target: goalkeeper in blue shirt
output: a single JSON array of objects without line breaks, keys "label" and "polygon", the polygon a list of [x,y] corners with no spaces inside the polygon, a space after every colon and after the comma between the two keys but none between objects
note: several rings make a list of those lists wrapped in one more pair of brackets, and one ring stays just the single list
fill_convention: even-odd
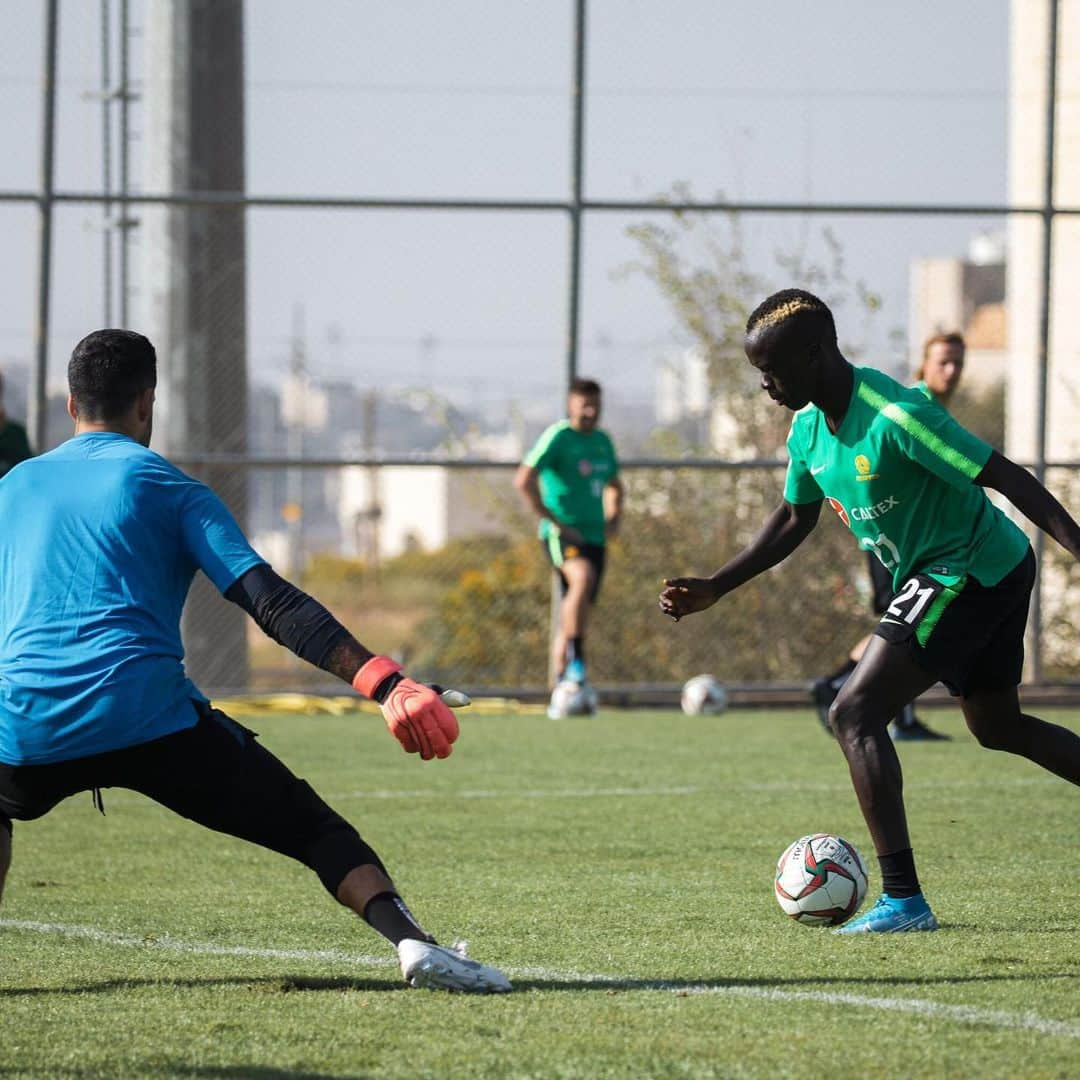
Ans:
[{"label": "goalkeeper in blue shirt", "polygon": [[185,674],[178,622],[195,571],[202,570],[227,599],[243,608],[269,636],[379,703],[388,727],[406,750],[427,760],[449,756],[459,725],[439,692],[406,677],[396,662],[368,651],[322,605],[277,575],[252,547],[215,493],[150,450],[156,379],[156,352],[145,336],[126,330],[99,330],[84,338],[73,350],[68,371],[74,437],[49,453],[14,466],[0,485],[0,681],[0,890],[11,862],[13,821],[39,818],[69,796],[110,787],[129,788],[202,825],[287,855],[313,870],[329,893],[395,945],[405,980],[415,986],[485,992],[510,990],[504,974],[436,944],[407,908],[377,854],[314,790],[257,742],[255,735],[214,707]]}]

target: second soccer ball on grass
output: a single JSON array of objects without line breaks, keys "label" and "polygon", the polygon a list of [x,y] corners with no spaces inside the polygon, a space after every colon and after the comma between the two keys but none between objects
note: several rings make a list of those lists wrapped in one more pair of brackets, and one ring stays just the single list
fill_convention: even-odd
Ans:
[{"label": "second soccer ball on grass", "polygon": [[728,694],[726,689],[712,674],[700,674],[689,679],[682,688],[680,700],[682,711],[688,715],[718,714],[726,709],[728,702]]},{"label": "second soccer ball on grass", "polygon": [[597,711],[598,703],[597,693],[591,685],[570,680],[561,680],[553,689],[548,708],[548,716],[553,719],[571,716],[593,715]]}]

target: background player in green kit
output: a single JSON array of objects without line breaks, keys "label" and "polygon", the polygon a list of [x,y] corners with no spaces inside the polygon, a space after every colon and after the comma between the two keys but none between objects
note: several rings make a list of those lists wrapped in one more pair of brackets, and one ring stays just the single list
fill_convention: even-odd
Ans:
[{"label": "background player in green kit", "polygon": [[584,643],[589,606],[596,600],[605,565],[606,541],[617,533],[622,507],[623,490],[614,446],[608,434],[597,426],[601,410],[601,387],[593,380],[575,377],[568,390],[567,417],[547,427],[518,470],[514,484],[526,503],[540,518],[539,537],[561,581],[563,591],[559,627],[553,643],[553,670],[557,677],[580,683],[586,682]]},{"label": "background player in green kit", "polygon": [[1080,559],[1080,527],[1046,489],[1028,473],[963,428],[918,388],[907,388],[874,369],[853,367],[839,351],[832,314],[820,299],[800,290],[785,290],[767,298],[748,319],[744,350],[771,399],[795,412],[788,440],[790,459],[783,500],[748,546],[711,577],[666,580],[659,606],[674,619],[701,610],[791,554],[814,528],[825,501],[851,530],[861,548],[872,551],[892,573],[896,591],[857,667],[831,707],[830,719],[845,757],[880,863],[885,893],[870,912],[837,930],[841,934],[937,929],[937,922],[920,890],[907,828],[900,761],[885,727],[899,709],[939,679],[957,696],[968,727],[982,746],[1018,754],[1080,785],[1080,735],[1021,712],[1016,691],[1022,674],[1024,631],[1035,566],[1028,540],[986,497],[984,486],[997,490],[1034,523]]}]

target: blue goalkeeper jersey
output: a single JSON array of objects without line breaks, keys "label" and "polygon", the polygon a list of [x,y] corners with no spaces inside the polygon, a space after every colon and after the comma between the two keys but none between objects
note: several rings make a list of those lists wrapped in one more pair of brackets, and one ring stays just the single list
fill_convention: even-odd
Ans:
[{"label": "blue goalkeeper jersey", "polygon": [[0,480],[0,762],[16,765],[64,761],[142,743],[194,725],[198,719],[191,702],[206,700],[184,673],[180,615],[195,572],[201,569],[222,593],[250,568],[262,562],[223,503],[210,489],[126,435],[89,432],[75,437],[51,452],[19,464]]}]

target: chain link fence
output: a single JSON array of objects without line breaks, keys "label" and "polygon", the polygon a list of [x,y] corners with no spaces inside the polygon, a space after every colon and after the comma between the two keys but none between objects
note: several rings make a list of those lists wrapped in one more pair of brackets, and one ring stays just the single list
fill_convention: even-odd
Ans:
[{"label": "chain link fence", "polygon": [[[537,697],[547,690],[552,570],[512,484],[512,468],[457,464],[352,465],[331,467],[235,466],[234,475],[246,477],[254,543],[266,558],[328,606],[370,648],[397,656],[418,676],[486,694]],[[802,701],[811,679],[839,666],[853,645],[874,626],[866,561],[839,520],[825,511],[815,532],[791,559],[699,616],[674,624],[660,614],[656,601],[663,576],[710,573],[748,542],[781,497],[784,465],[679,464],[627,468],[627,507],[619,537],[612,542],[599,601],[593,612],[589,637],[590,676],[610,700],[668,700],[687,677],[706,671],[747,694]],[[1074,678],[1080,658],[1079,573],[1069,556],[1054,549],[1047,557],[1044,653],[1048,677],[1059,684]],[[242,648],[222,657],[224,671],[246,672],[246,678],[219,690],[336,692],[340,686],[268,639],[251,623]],[[1065,498],[1080,493],[1080,471],[1056,468],[1049,481]],[[229,604],[219,599],[206,612],[208,630]],[[289,491],[301,493],[299,506],[287,500]]]},{"label": "chain link fence", "polygon": [[[610,694],[674,686],[705,670],[731,685],[796,689],[837,664],[871,625],[865,559],[830,514],[792,560],[702,616],[674,626],[655,605],[663,575],[712,571],[751,537],[781,494],[783,432],[752,409],[739,346],[745,312],[770,290],[797,282],[823,294],[837,311],[846,355],[905,379],[929,330],[969,331],[966,425],[1037,469],[1069,508],[1080,507],[1074,335],[1066,302],[1051,311],[1049,283],[1065,298],[1080,264],[1080,224],[1068,110],[1055,109],[1056,3],[995,4],[975,28],[962,10],[931,9],[939,32],[918,42],[924,79],[914,86],[903,27],[884,11],[822,8],[797,34],[777,27],[804,15],[799,5],[701,4],[696,17],[673,21],[663,5],[574,0],[539,6],[462,1],[452,6],[216,0],[31,0],[15,25],[0,130],[15,151],[0,162],[0,222],[12,254],[0,350],[12,416],[29,416],[43,450],[67,437],[63,365],[74,342],[95,325],[124,324],[148,332],[160,350],[158,447],[220,492],[269,561],[325,602],[369,647],[399,655],[418,674],[486,692],[542,693],[547,679],[552,575],[511,484],[512,469],[543,427],[561,413],[567,377],[580,371],[605,385],[605,418],[627,468],[628,507],[589,633],[590,674]],[[193,675],[212,690],[337,689],[277,647],[198,580],[183,628]],[[1037,645],[1039,679],[1066,685],[1079,673],[1075,566],[1050,542],[1045,551]],[[846,42],[835,69],[807,84],[804,55]],[[775,60],[765,77],[754,58],[767,42]],[[1049,378],[1050,413],[1041,410],[1038,383]],[[956,35],[977,41],[957,63]]]}]

